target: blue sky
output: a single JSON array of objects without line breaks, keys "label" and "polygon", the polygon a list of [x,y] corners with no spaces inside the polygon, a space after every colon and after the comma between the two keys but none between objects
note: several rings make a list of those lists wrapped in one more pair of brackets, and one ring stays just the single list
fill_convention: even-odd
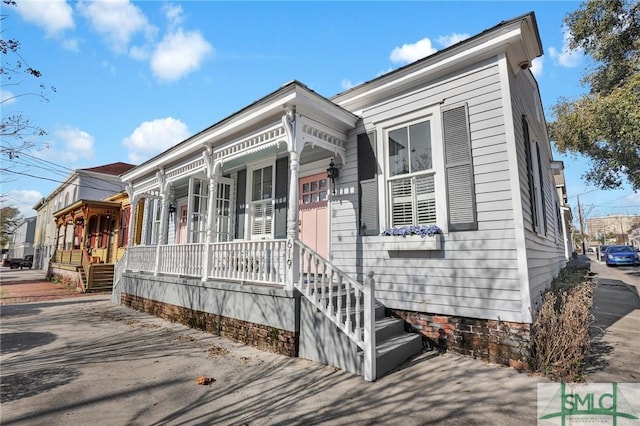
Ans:
[{"label": "blue sky", "polygon": [[[91,167],[117,161],[139,163],[220,120],[296,78],[320,94],[328,97],[427,55],[506,20],[534,10],[545,55],[534,62],[533,70],[539,83],[547,120],[552,120],[551,107],[562,97],[573,99],[586,91],[579,81],[589,64],[581,52],[568,52],[562,17],[579,7],[580,2],[524,1],[481,2],[422,1],[404,2],[198,2],[17,0],[17,7],[2,6],[2,38],[17,38],[21,43],[20,53],[27,64],[43,73],[40,80],[27,79],[16,85],[2,84],[2,115],[19,112],[49,133],[36,141],[47,149],[33,149],[29,154],[12,162],[2,157],[2,167],[21,173],[3,177],[0,203],[19,207],[25,216],[34,216],[33,204],[58,186],[73,169]],[[564,161],[570,202],[575,212],[577,194],[589,218],[611,214],[640,214],[640,195],[626,186],[618,191],[600,191],[580,179],[588,167],[585,158],[556,154],[555,159]],[[36,91],[40,82],[56,88],[46,103],[36,96],[16,96]]]}]

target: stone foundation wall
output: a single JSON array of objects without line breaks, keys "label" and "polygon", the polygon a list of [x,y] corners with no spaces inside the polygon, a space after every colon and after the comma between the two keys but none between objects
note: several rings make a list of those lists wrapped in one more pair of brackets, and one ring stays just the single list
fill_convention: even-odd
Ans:
[{"label": "stone foundation wall", "polygon": [[146,313],[174,322],[183,324],[189,327],[198,329],[267,351],[292,357],[297,356],[297,336],[295,332],[284,330],[205,312],[195,310],[175,305],[144,298],[139,296],[123,293],[121,297],[121,304]]},{"label": "stone foundation wall", "polygon": [[423,335],[430,344],[442,351],[450,350],[494,363],[506,365],[519,369],[528,370],[530,358],[530,324],[449,316],[398,310],[390,310],[391,314],[402,319],[412,328]]}]

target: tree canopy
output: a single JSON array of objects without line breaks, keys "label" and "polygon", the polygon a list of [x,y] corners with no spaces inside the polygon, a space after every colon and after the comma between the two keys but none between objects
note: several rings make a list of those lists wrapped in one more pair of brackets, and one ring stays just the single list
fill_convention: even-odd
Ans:
[{"label": "tree canopy", "polygon": [[561,99],[553,108],[555,119],[549,126],[550,136],[560,152],[579,153],[591,158],[591,168],[583,175],[587,181],[603,189],[619,188],[625,180],[636,190],[640,190],[640,3],[626,0],[588,0],[576,11],[568,15],[564,21],[571,34],[570,48],[581,48],[593,61],[593,69],[581,79],[590,89],[589,93],[576,100]]},{"label": "tree canopy", "polygon": [[22,219],[22,217],[18,209],[11,206],[8,206],[0,208],[0,247],[3,247],[12,240],[12,235],[15,229]]}]

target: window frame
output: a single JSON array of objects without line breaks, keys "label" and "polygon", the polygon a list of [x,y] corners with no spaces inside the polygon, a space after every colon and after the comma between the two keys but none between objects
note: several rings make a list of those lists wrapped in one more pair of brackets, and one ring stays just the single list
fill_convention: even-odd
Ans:
[{"label": "window frame", "polygon": [[[275,210],[276,170],[276,158],[272,157],[261,161],[255,162],[247,166],[246,187],[245,200],[248,212],[245,224],[245,238],[251,240],[274,239],[275,231]],[[261,170],[266,168],[271,166],[271,198],[262,198],[258,200],[253,200],[254,180],[254,171]],[[253,224],[255,219],[254,210],[255,206],[260,204],[264,206],[270,205],[271,209],[270,218],[271,223],[270,228],[270,232],[266,233],[254,234]]]},{"label": "window frame", "polygon": [[[379,222],[381,231],[392,227],[392,208],[390,188],[390,182],[409,177],[413,178],[428,175],[433,176],[435,208],[435,223],[444,233],[448,232],[447,207],[445,184],[445,172],[441,109],[440,104],[437,104],[414,110],[395,117],[376,123],[376,142],[377,152],[381,154],[377,156],[378,165],[384,173],[378,181],[378,192],[382,195],[379,200]],[[389,132],[399,128],[406,127],[429,120],[431,139],[431,169],[405,174],[390,176],[388,141]],[[413,210],[415,216],[415,204]]]}]

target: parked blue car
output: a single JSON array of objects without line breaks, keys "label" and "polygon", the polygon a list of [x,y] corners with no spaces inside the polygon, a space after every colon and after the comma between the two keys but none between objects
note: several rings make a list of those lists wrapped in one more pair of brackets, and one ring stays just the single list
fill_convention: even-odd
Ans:
[{"label": "parked blue car", "polygon": [[605,261],[607,266],[630,265],[640,264],[640,259],[637,252],[634,247],[623,245],[616,245],[614,246],[608,246],[605,253]]}]

